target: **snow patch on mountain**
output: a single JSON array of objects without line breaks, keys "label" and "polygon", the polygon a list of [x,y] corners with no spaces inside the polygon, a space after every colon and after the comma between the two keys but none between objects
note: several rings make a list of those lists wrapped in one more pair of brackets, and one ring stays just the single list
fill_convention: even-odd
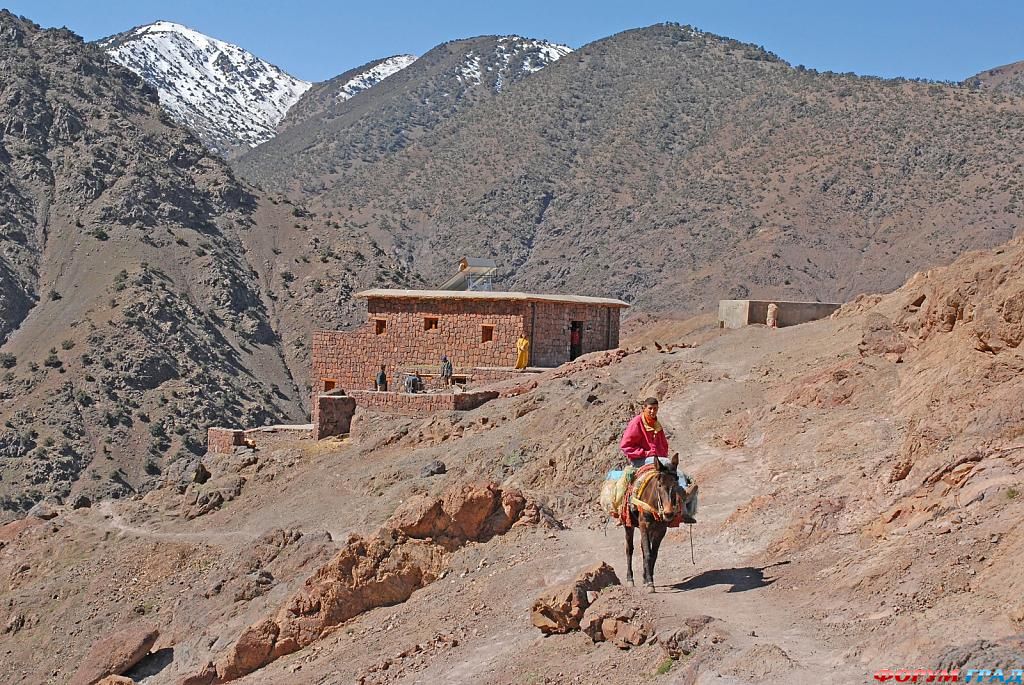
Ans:
[{"label": "snow patch on mountain", "polygon": [[346,82],[339,90],[335,97],[340,100],[347,100],[358,93],[371,87],[388,77],[412,64],[418,57],[411,55],[398,55],[384,59],[371,68],[355,76]]},{"label": "snow patch on mountain", "polygon": [[277,126],[288,110],[312,84],[291,75],[237,46],[215,39],[176,23],[159,21],[98,41],[112,60],[133,71],[157,89],[161,103],[172,118],[192,129],[209,148],[223,155],[258,145],[274,136]]},{"label": "snow patch on mountain", "polygon": [[506,83],[537,71],[573,51],[570,47],[541,40],[529,39],[514,35],[498,37],[493,56],[481,55],[472,50],[466,53],[457,77],[465,84],[482,84],[484,71],[494,72],[493,85],[495,91],[500,92]]}]

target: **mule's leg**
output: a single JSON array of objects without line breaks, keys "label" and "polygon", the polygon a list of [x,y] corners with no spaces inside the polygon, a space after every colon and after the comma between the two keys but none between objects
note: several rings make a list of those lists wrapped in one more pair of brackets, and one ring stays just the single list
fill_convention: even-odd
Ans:
[{"label": "mule's leg", "polygon": [[651,559],[651,548],[650,529],[645,525],[640,525],[641,547],[643,558],[644,580],[644,584],[653,590],[653,585]]},{"label": "mule's leg", "polygon": [[631,586],[634,585],[633,571],[632,566],[632,558],[634,546],[634,528],[631,526],[624,526],[625,534],[625,544],[627,567],[627,573],[626,580]]},{"label": "mule's leg", "polygon": [[653,575],[657,560],[660,546],[665,536],[667,528],[664,524],[657,524],[648,529],[648,536],[650,540],[650,545],[651,549],[650,554],[650,586],[654,587]]}]

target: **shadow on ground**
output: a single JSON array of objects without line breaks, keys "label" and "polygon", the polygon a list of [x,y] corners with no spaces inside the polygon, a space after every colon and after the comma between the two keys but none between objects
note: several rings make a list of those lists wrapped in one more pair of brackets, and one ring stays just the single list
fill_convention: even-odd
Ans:
[{"label": "shadow on ground", "polygon": [[729,585],[733,586],[726,592],[732,593],[748,591],[765,587],[775,582],[776,578],[765,578],[764,572],[770,568],[790,563],[785,561],[759,568],[753,567],[708,570],[684,581],[667,587],[679,591],[693,590],[718,585]]}]

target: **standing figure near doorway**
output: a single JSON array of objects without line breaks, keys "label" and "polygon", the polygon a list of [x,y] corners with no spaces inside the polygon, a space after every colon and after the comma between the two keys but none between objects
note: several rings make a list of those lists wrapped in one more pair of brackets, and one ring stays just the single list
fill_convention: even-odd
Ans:
[{"label": "standing figure near doorway", "polygon": [[529,353],[530,341],[523,335],[520,336],[516,343],[517,357],[514,369],[524,369],[528,365],[529,357]]},{"label": "standing figure near doorway", "polygon": [[582,322],[573,321],[570,325],[570,352],[569,357],[570,361],[573,360],[582,355]]},{"label": "standing figure near doorway", "polygon": [[768,305],[767,310],[766,325],[771,328],[777,328],[778,309],[779,309],[778,305],[773,302]]}]

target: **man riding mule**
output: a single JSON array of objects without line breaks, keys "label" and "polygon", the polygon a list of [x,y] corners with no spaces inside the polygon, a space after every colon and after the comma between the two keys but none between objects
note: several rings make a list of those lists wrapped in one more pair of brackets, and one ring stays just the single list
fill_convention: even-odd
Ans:
[{"label": "man riding mule", "polygon": [[668,442],[657,418],[658,402],[656,398],[648,398],[644,403],[642,413],[630,421],[619,446],[631,464],[623,471],[611,473],[602,490],[601,503],[607,512],[618,519],[624,525],[626,534],[627,582],[633,583],[632,561],[634,528],[640,527],[644,570],[644,582],[650,592],[654,591],[653,573],[660,545],[669,526],[678,526],[681,522],[695,523],[692,514],[695,510],[697,486],[678,470],[678,454],[667,460]]},{"label": "man riding mule", "polygon": [[[656,397],[648,397],[644,401],[641,413],[632,419],[626,429],[620,442],[620,448],[632,466],[636,468],[659,461],[664,465],[668,464],[669,446],[665,432],[657,418],[659,403]],[[685,502],[693,503],[697,490],[697,484],[688,482],[684,475],[679,478],[679,486],[685,489]],[[692,515],[695,507],[691,504],[681,512],[683,522],[690,524],[697,522]],[[673,469],[678,462],[677,458],[672,464]]]}]

